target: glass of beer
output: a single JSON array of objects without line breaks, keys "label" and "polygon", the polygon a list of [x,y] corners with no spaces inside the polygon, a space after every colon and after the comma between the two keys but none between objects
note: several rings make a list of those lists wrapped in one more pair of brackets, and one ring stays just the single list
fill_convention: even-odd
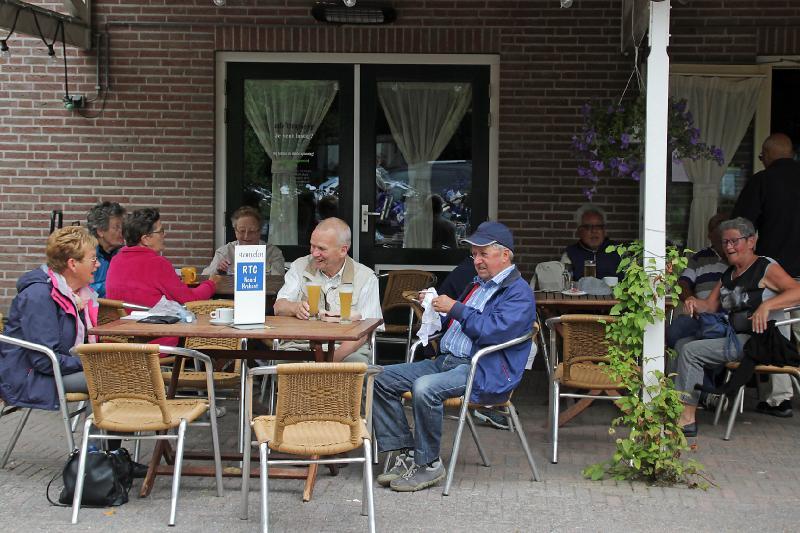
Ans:
[{"label": "glass of beer", "polygon": [[306,284],[308,296],[309,310],[309,320],[318,320],[319,306],[321,290],[321,285],[318,283],[310,282]]},{"label": "glass of beer", "polygon": [[353,284],[341,284],[339,288],[340,306],[340,317],[341,315],[340,323],[345,324],[350,324],[353,289]]},{"label": "glass of beer", "polygon": [[595,260],[585,260],[584,263],[584,272],[583,277],[592,277],[597,278],[597,269]]}]

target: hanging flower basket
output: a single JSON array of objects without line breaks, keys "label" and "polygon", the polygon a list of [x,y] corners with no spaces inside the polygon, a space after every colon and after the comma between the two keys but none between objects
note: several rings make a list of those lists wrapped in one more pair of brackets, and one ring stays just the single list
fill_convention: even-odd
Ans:
[{"label": "hanging flower basket", "polygon": [[[627,105],[610,105],[601,107],[585,104],[582,109],[584,121],[581,132],[572,138],[572,148],[579,163],[577,169],[578,175],[589,180],[591,185],[582,191],[589,200],[596,193],[599,180],[606,176],[628,178],[639,181],[644,170],[644,144],[640,140],[645,128],[645,98],[641,96]],[[674,161],[679,163],[681,159],[701,159],[714,160],[720,165],[724,164],[722,149],[702,142],[700,129],[695,127],[692,115],[687,109],[686,100],[670,99],[668,122],[668,147]]]}]

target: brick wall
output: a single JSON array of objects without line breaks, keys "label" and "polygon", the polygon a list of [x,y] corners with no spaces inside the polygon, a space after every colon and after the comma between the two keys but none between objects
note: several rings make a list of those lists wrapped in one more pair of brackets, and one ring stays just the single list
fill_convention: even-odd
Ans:
[{"label": "brick wall", "polygon": [[[129,0],[95,0],[94,27],[108,30],[111,42],[111,91],[81,111],[91,119],[62,109],[63,67],[48,66],[39,39],[14,36],[9,42],[14,57],[0,67],[0,310],[5,310],[15,292],[13,286],[20,274],[41,262],[50,209],[64,209],[66,223],[83,219],[86,211],[96,200],[116,200],[131,208],[152,205],[161,207],[168,234],[168,258],[178,264],[205,264],[213,247],[214,149],[214,53],[219,50],[260,51],[418,53],[488,53],[500,56],[500,218],[515,229],[519,242],[518,261],[527,276],[537,261],[553,258],[574,236],[572,213],[584,201],[568,144],[579,126],[579,106],[589,100],[618,98],[630,74],[633,60],[619,55],[619,0],[577,0],[570,10],[559,9],[557,0],[394,0],[399,20],[392,26],[355,28],[319,25],[309,15],[310,0],[229,0],[229,6],[217,8],[208,0],[173,5]],[[693,0],[689,6],[673,5],[671,56],[679,62],[751,63],[758,54],[800,53],[800,7],[789,1],[729,0]],[[632,182],[605,182],[593,200],[608,210],[611,237],[621,239],[636,237],[638,232],[638,186]],[[95,51],[83,52],[68,48],[70,91],[95,97]]]}]

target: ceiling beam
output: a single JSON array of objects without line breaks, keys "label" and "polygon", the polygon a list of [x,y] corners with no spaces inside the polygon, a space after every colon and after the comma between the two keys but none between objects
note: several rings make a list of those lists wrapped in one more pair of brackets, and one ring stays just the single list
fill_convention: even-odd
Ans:
[{"label": "ceiling beam", "polygon": [[[0,0],[0,28],[10,31],[18,11],[20,12],[13,32],[35,37],[41,37],[34,18],[34,12],[44,37],[48,42],[52,40],[59,22],[64,24],[64,43],[86,50],[90,49],[92,45],[91,16],[91,7],[90,0],[64,0],[65,9],[71,14],[66,15],[18,0]],[[56,41],[61,42],[60,31]],[[8,42],[13,42],[13,36]]]}]

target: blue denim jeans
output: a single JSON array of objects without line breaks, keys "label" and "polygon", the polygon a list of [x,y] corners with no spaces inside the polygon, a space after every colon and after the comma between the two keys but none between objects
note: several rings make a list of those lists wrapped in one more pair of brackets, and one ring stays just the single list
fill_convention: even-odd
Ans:
[{"label": "blue denim jeans", "polygon": [[699,331],[699,320],[693,317],[686,315],[677,315],[666,329],[666,343],[671,348],[675,348],[678,341],[681,339],[688,337],[695,337]]},{"label": "blue denim jeans", "polygon": [[[374,391],[373,422],[379,450],[383,452],[405,448],[413,448],[415,452],[414,461],[419,465],[427,464],[439,458],[443,418],[443,402],[447,399],[464,395],[470,367],[468,358],[460,358],[449,355],[442,355],[434,359],[386,366],[383,372],[376,377]],[[413,396],[412,405],[414,424],[414,434],[412,435],[400,397],[406,391],[411,391]]]}]

